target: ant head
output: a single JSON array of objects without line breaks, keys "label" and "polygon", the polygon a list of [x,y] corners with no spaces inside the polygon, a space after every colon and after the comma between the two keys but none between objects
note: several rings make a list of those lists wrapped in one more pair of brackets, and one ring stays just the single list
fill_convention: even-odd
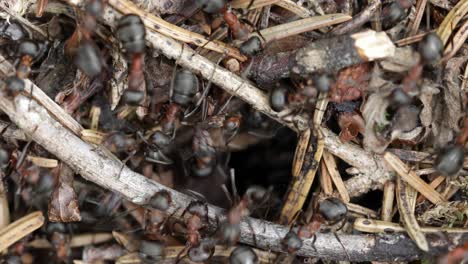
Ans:
[{"label": "ant head", "polygon": [[296,233],[292,231],[289,231],[286,235],[282,241],[282,243],[283,249],[290,253],[293,253],[299,250],[302,246],[302,241]]},{"label": "ant head", "polygon": [[270,103],[271,107],[274,111],[279,112],[285,109],[287,105],[288,98],[288,94],[287,89],[281,86],[276,86],[278,87],[274,87],[270,94]]},{"label": "ant head", "polygon": [[127,53],[134,54],[139,53],[143,53],[145,49],[145,37],[146,33],[144,24],[140,17],[134,14],[130,14],[122,17],[118,22],[116,33],[117,38],[119,39],[122,44],[123,48]]},{"label": "ant head", "polygon": [[5,80],[6,88],[7,88],[9,92],[14,94],[22,92],[24,90],[25,86],[24,80],[16,76],[10,76]]},{"label": "ant head", "polygon": [[239,246],[231,252],[229,259],[229,263],[232,264],[254,264],[259,263],[259,260],[257,255],[252,249],[252,248],[245,246]]},{"label": "ant head", "polygon": [[232,224],[227,221],[223,222],[220,228],[220,237],[222,242],[228,245],[232,245],[236,243],[239,239],[241,230],[240,229],[240,225],[238,224]]},{"label": "ant head", "polygon": [[157,261],[162,260],[165,254],[165,246],[162,242],[158,241],[141,241],[139,252],[140,257],[148,261]]},{"label": "ant head", "polygon": [[23,27],[21,24],[15,21],[0,20],[0,35],[2,38],[6,38],[13,41],[17,41],[21,39],[23,39],[27,37],[30,37],[28,33]]},{"label": "ant head", "polygon": [[204,202],[198,201],[194,201],[190,203],[186,211],[193,215],[197,215],[198,217],[202,218],[206,217],[207,213],[207,206]]},{"label": "ant head", "polygon": [[226,6],[227,2],[226,0],[196,0],[196,3],[204,12],[212,14],[218,13]]},{"label": "ant head", "polygon": [[198,79],[196,75],[190,71],[185,69],[182,69],[176,73],[174,81],[174,86],[173,90],[174,90],[172,97],[172,101],[182,106],[188,105],[193,99],[195,95],[198,91]]},{"label": "ant head", "polygon": [[31,58],[35,58],[41,55],[41,46],[37,43],[31,40],[24,40],[20,42],[20,43],[17,50],[17,55],[20,57],[25,56],[27,55],[33,57]]},{"label": "ant head", "polygon": [[239,130],[240,125],[241,117],[239,116],[231,116],[225,120],[223,125],[226,131],[230,133],[235,132],[238,128]]},{"label": "ant head", "polygon": [[149,203],[151,207],[161,211],[165,211],[168,210],[172,201],[171,196],[169,192],[165,190],[164,190],[157,192],[151,199]]},{"label": "ant head", "polygon": [[215,249],[214,244],[212,240],[208,239],[209,240],[204,240],[196,247],[191,247],[187,255],[189,259],[194,262],[201,263],[199,262],[204,262],[211,258],[213,254]]},{"label": "ant head", "polygon": [[239,49],[241,53],[242,54],[249,57],[253,57],[260,53],[262,50],[263,49],[262,42],[258,36],[252,36],[241,44]]},{"label": "ant head", "polygon": [[84,74],[90,78],[92,78],[100,74],[102,70],[103,66],[103,61],[99,50],[97,46],[93,42],[89,41],[84,41],[86,42],[81,43],[74,58],[74,63]]},{"label": "ant head", "polygon": [[348,211],[348,210],[345,204],[339,199],[334,197],[330,197],[321,201],[318,206],[318,213],[323,216],[326,221],[329,221],[334,222],[339,221],[345,218]]},{"label": "ant head", "polygon": [[440,150],[434,162],[434,168],[440,173],[445,176],[454,176],[462,169],[465,155],[463,146],[459,145],[449,145]]},{"label": "ant head", "polygon": [[443,53],[443,50],[444,46],[440,38],[437,34],[437,33],[432,32],[432,33],[427,34],[419,44],[418,49],[419,52],[424,63],[429,64],[437,63],[441,58]]},{"label": "ant head", "polygon": [[140,105],[144,99],[145,94],[144,93],[143,91],[136,90],[126,89],[123,94],[122,97],[123,102],[126,104],[136,106]]},{"label": "ant head", "polygon": [[257,204],[263,202],[264,202],[268,195],[268,191],[264,188],[260,186],[257,186],[253,185],[255,186],[250,186],[246,191],[244,195],[248,200],[249,204]]}]

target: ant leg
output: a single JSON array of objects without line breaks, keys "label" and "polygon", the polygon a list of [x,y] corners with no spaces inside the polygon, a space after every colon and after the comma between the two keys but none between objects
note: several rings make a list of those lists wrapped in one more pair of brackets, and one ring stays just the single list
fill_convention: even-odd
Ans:
[{"label": "ant leg", "polygon": [[17,171],[20,168],[23,163],[25,159],[30,146],[33,141],[31,140],[30,140],[23,149],[23,150],[17,162],[16,169]]},{"label": "ant leg", "polygon": [[313,248],[315,252],[318,252],[315,246],[316,238],[316,234],[313,234],[312,238],[311,247]]},{"label": "ant leg", "polygon": [[348,259],[349,262],[350,260],[351,259],[349,254],[348,253],[341,240],[338,236],[337,233],[333,232],[333,233],[337,240],[339,242],[343,249]]},{"label": "ant leg", "polygon": [[189,250],[190,250],[191,246],[188,244],[189,245],[185,245],[187,246],[179,252],[176,258],[176,262],[175,263],[177,264],[184,259],[187,255]]},{"label": "ant leg", "polygon": [[135,155],[137,151],[135,150],[133,151],[122,161],[122,165],[119,172],[118,177],[119,181],[120,180],[121,174],[126,165],[126,164],[128,161],[129,160]]},{"label": "ant leg", "polygon": [[10,121],[0,132],[0,136],[3,137],[4,134],[7,130],[12,124]]},{"label": "ant leg", "polygon": [[223,54],[218,60],[214,67],[212,72],[208,83],[201,96],[195,105],[195,108],[189,113],[185,115],[184,114],[184,119],[193,115],[198,108],[201,104],[208,94],[212,85],[212,79],[217,68],[219,63],[225,58],[226,54]]},{"label": "ant leg", "polygon": [[252,6],[254,4],[255,0],[250,0],[250,1],[247,7],[246,6],[246,10],[249,10]]}]

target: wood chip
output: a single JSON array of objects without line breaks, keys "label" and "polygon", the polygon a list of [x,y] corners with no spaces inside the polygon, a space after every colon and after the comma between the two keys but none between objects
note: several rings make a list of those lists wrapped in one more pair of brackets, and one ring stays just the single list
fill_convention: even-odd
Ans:
[{"label": "wood chip", "polygon": [[41,227],[44,223],[45,218],[40,211],[36,211],[21,218],[0,230],[0,252],[6,249],[24,237]]}]

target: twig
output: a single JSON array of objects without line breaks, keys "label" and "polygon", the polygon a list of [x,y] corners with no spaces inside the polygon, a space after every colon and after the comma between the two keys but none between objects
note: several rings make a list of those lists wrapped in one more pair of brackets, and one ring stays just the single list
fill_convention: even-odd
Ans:
[{"label": "twig", "polygon": [[[401,232],[406,232],[406,230],[403,226],[387,221],[382,221],[363,218],[357,218],[354,223],[354,229],[362,232],[375,233]],[[421,231],[425,233],[438,233],[442,232],[447,233],[467,233],[468,230],[464,228],[451,228],[429,227],[421,227]]]},{"label": "twig", "polygon": [[462,0],[457,3],[457,4],[445,17],[443,21],[437,30],[437,33],[441,39],[445,46],[452,32],[456,27],[457,25],[468,12],[468,0]]},{"label": "twig", "polygon": [[337,27],[330,32],[334,35],[340,35],[351,32],[355,30],[370,20],[374,15],[376,11],[381,5],[382,0],[372,0],[366,8],[357,15],[352,20]]},{"label": "twig", "polygon": [[420,0],[417,2],[416,9],[416,14],[412,20],[410,21],[410,25],[409,27],[410,29],[408,33],[408,36],[412,36],[416,34],[419,28],[422,18],[423,14],[424,16],[425,7],[426,9],[427,0]]},{"label": "twig", "polygon": [[392,218],[393,207],[394,203],[395,191],[395,186],[394,182],[390,181],[387,181],[384,186],[383,197],[381,213],[381,220],[386,221],[390,222]]},{"label": "twig", "polygon": [[[191,199],[187,196],[164,186],[130,170],[120,162],[108,157],[102,147],[97,148],[86,143],[64,127],[50,116],[46,109],[22,95],[17,95],[13,101],[0,95],[0,108],[9,116],[12,121],[35,141],[52,154],[68,164],[76,172],[85,178],[107,189],[120,193],[124,198],[137,204],[144,205],[157,191],[166,190],[171,194],[173,203],[168,211],[169,214],[174,213],[174,217],[180,218],[181,211],[190,203]],[[388,261],[398,258],[403,261],[420,258],[422,254],[406,236],[397,235],[381,236],[340,235],[340,239],[350,257],[350,261],[366,261],[373,260]],[[282,251],[281,241],[290,228],[257,219],[247,218],[241,225],[241,242],[264,249],[275,251]],[[346,254],[333,234],[318,234],[314,245],[311,239],[305,240],[302,249],[298,251],[298,256],[319,257],[325,259],[346,259]],[[216,207],[209,205],[209,214],[211,229],[215,228],[216,219],[222,220],[224,211]],[[461,235],[455,235],[452,239],[468,239]],[[431,240],[432,246],[436,245],[436,238]],[[440,252],[441,248],[430,248]]]},{"label": "twig", "polygon": [[44,223],[44,217],[40,211],[38,211],[27,215],[17,220],[4,228],[0,229],[0,252],[6,249],[17,241],[41,227]]}]

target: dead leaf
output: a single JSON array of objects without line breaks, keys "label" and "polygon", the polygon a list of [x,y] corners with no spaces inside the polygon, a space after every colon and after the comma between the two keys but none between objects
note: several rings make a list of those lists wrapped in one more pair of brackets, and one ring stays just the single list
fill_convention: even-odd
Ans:
[{"label": "dead leaf", "polygon": [[337,78],[335,84],[331,87],[330,96],[330,101],[335,102],[339,102],[355,100],[360,98],[367,89],[369,84],[371,67],[371,63],[363,63],[346,68],[340,71]]},{"label": "dead leaf", "polygon": [[48,213],[49,221],[54,222],[68,222],[81,221],[80,210],[79,212],[77,196],[74,190],[73,185],[73,179],[74,173],[65,163],[61,163],[57,171],[56,180],[56,185],[54,190],[51,195],[49,202],[49,208]]},{"label": "dead leaf", "polygon": [[364,134],[365,130],[365,123],[363,118],[358,114],[354,112],[352,113],[345,113],[341,114],[338,118],[338,123],[341,129],[341,131],[339,135],[340,139],[344,142],[347,142],[357,137],[358,133]]}]

